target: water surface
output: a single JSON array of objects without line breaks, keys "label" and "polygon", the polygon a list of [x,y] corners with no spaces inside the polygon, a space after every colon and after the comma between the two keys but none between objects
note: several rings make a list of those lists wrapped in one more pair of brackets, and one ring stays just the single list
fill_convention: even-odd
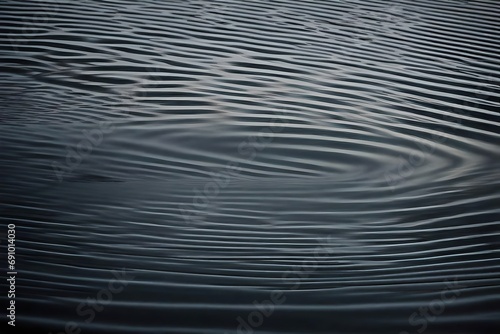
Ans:
[{"label": "water surface", "polygon": [[[500,144],[499,127],[499,41],[500,3],[493,1],[143,1],[5,1],[1,2],[0,155],[2,221],[17,225],[17,325],[37,332],[63,332],[70,321],[85,333],[266,333],[495,333],[500,326],[499,191]],[[97,304],[94,318],[78,305],[100,294],[123,268],[129,277],[122,291],[111,294],[113,301]],[[260,311],[258,306],[280,293],[270,311]],[[8,302],[5,292],[1,294],[2,311]]]}]

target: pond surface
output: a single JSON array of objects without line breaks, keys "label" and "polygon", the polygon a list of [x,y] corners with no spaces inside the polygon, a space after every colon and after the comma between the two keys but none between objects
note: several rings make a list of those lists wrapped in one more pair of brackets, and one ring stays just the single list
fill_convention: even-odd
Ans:
[{"label": "pond surface", "polygon": [[[500,326],[500,226],[499,1],[180,1],[94,1],[1,1],[0,146],[2,253],[6,252],[7,223],[16,225],[16,328],[30,328],[32,333],[92,333],[191,334],[478,333],[496,333]],[[2,325],[6,325],[7,292],[0,294]]]}]

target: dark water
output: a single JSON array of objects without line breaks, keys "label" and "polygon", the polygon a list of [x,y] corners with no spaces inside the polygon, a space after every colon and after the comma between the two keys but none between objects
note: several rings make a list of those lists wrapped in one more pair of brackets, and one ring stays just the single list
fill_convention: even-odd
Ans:
[{"label": "dark water", "polygon": [[[16,330],[30,328],[29,333],[180,333],[199,334],[248,333],[276,334],[287,333],[497,333],[500,326],[500,216],[499,53],[500,3],[496,1],[152,1],[1,1],[0,150],[2,241],[2,268],[7,268],[6,224],[16,224]],[[7,284],[2,270],[1,316],[7,332]]]}]

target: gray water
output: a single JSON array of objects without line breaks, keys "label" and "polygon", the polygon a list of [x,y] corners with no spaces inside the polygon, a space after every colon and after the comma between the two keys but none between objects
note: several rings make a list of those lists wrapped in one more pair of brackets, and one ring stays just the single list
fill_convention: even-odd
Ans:
[{"label": "gray water", "polygon": [[[299,333],[496,333],[500,327],[499,188],[500,180],[499,53],[500,3],[496,1],[290,1],[154,1],[1,1],[0,144],[2,267],[6,266],[6,224],[16,225],[16,329],[30,329],[29,333],[72,332],[72,326],[86,333],[292,334]],[[2,271],[1,324],[7,326],[6,271]]]}]

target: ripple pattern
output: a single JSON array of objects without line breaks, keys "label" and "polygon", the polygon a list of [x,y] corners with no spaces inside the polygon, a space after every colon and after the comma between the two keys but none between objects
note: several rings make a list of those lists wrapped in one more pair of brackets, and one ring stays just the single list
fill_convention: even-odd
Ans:
[{"label": "ripple pattern", "polygon": [[[1,84],[0,97],[0,218],[6,224],[15,224],[18,237],[18,327],[37,331],[63,331],[69,321],[88,333],[218,333],[421,333],[413,314],[449,292],[456,296],[437,317],[425,319],[425,333],[498,333],[500,296],[500,188],[499,41],[500,3],[496,1],[397,0],[393,1],[144,0],[30,1],[6,0],[0,3]],[[124,268],[133,279],[90,322],[77,306],[107,286],[116,271]],[[285,297],[261,323],[249,316],[277,290]],[[9,300],[1,293],[2,306]]]}]

